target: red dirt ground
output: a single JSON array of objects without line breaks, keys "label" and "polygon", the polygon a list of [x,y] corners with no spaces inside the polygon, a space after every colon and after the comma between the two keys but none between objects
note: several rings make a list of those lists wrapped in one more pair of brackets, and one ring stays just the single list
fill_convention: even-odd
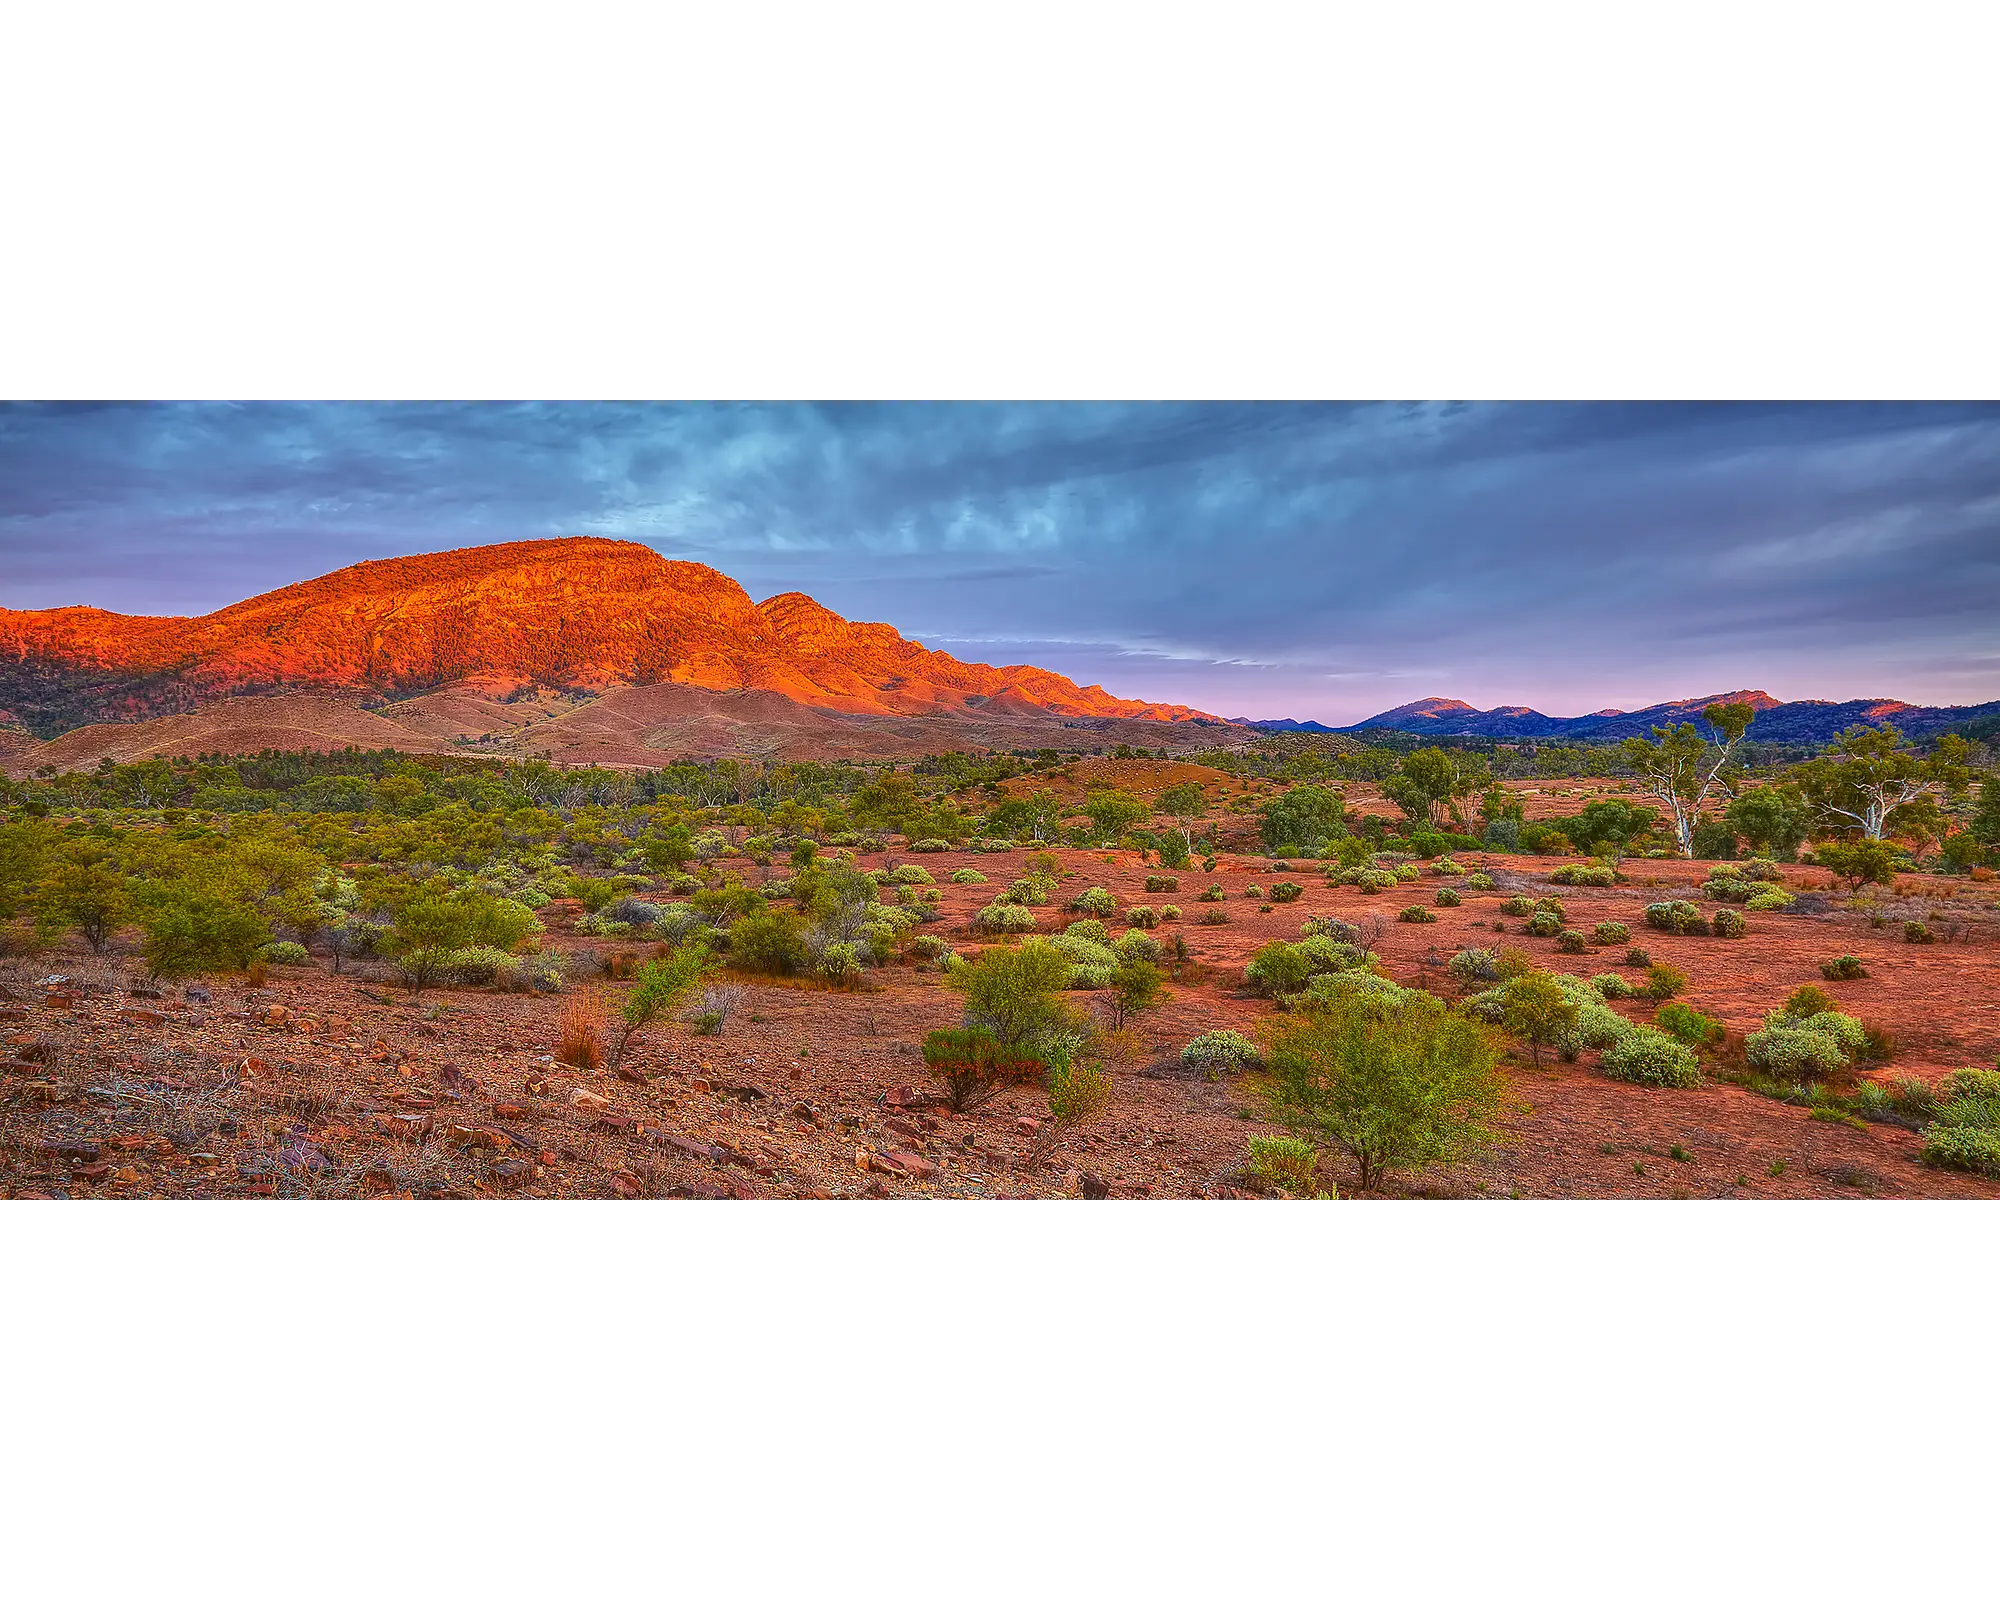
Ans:
[{"label": "red dirt ground", "polygon": [[[1502,886],[1418,926],[1394,920],[1402,905],[1429,902],[1440,880],[1429,876],[1372,897],[1301,871],[1302,900],[1263,913],[1241,890],[1286,881],[1243,858],[1224,858],[1213,877],[1184,871],[1176,893],[1144,893],[1145,868],[1131,855],[1064,851],[1063,899],[1096,882],[1128,903],[1177,904],[1200,969],[1139,1025],[1148,1054],[1117,1069],[1110,1113],[1032,1169],[1022,1164],[1037,1096],[1019,1089],[972,1116],[895,1108],[889,1094],[926,1085],[917,1047],[926,1030],[958,1019],[958,1000],[935,975],[900,966],[871,974],[867,993],[749,981],[744,1004],[717,1038],[664,1029],[635,1054],[633,1081],[551,1063],[563,997],[452,990],[409,995],[372,976],[277,968],[265,988],[212,980],[212,1001],[129,995],[138,966],[129,953],[98,963],[74,948],[0,963],[0,1069],[0,1195],[15,1197],[325,1195],[1057,1196],[1105,1184],[1114,1195],[1236,1197],[1247,1134],[1273,1131],[1253,1079],[1209,1084],[1140,1075],[1197,1033],[1224,1025],[1249,1033],[1273,1008],[1236,990],[1245,959],[1267,938],[1294,937],[1306,916],[1385,917],[1378,949],[1396,979],[1450,993],[1441,960],[1461,944],[1523,943],[1542,964],[1587,975],[1613,967],[1621,950],[1572,956],[1494,926],[1509,883],[1544,894],[1550,859],[1487,857]],[[1588,1061],[1536,1070],[1516,1061],[1511,1142],[1478,1164],[1390,1184],[1390,1194],[1448,1196],[1811,1197],[2000,1195],[2000,1184],[1920,1166],[1917,1135],[1893,1126],[1844,1127],[1727,1084],[1659,1091],[1610,1081]],[[1935,1076],[2000,1054],[2000,931],[1987,886],[1962,886],[1938,908],[1964,907],[1964,942],[1904,945],[1894,911],[1878,930],[1863,913],[1753,914],[1747,939],[1677,938],[1642,930],[1642,906],[1699,882],[1703,864],[1632,861],[1627,886],[1563,890],[1573,925],[1622,919],[1646,948],[1690,973],[1686,996],[1741,1032],[1837,953],[1859,953],[1872,975],[1834,988],[1842,1008],[1894,1033],[1901,1047],[1889,1071]],[[1023,870],[1027,852],[921,856],[944,890],[942,930],[970,949],[969,916]],[[1228,925],[1199,925],[1201,888],[1226,884]],[[987,885],[950,886],[949,870],[969,863],[989,875]],[[1823,887],[1823,872],[1786,868],[1789,888]],[[1331,1154],[1323,1171],[1347,1193],[1353,1173]],[[1941,896],[1952,884],[1912,878],[1899,887]],[[619,947],[552,934],[553,948]],[[1050,907],[1038,914],[1046,929],[1069,920]]]}]

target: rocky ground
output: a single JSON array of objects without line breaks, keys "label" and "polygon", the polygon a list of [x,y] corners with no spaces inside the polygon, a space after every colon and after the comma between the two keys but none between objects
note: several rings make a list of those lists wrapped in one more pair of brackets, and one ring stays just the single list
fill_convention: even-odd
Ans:
[{"label": "rocky ground", "polygon": [[[1507,892],[1547,893],[1548,859],[1485,857],[1499,885],[1419,926],[1394,919],[1404,905],[1429,902],[1440,880],[1428,876],[1375,896],[1232,856],[1165,893],[1144,892],[1145,867],[1132,855],[1064,851],[1063,899],[1096,882],[1127,904],[1178,904],[1195,962],[1137,1027],[1145,1048],[1115,1068],[1113,1102],[1104,1120],[1049,1147],[1036,1120],[1040,1097],[1022,1088],[969,1115],[953,1115],[930,1096],[918,1046],[926,1031],[958,1020],[959,1002],[935,974],[904,966],[874,971],[861,993],[753,978],[720,1034],[702,1038],[677,1025],[643,1037],[619,1069],[577,1073],[552,1059],[564,997],[450,989],[411,996],[376,971],[276,968],[259,988],[236,977],[152,989],[129,949],[97,960],[75,946],[0,963],[0,1197],[1237,1197],[1247,1134],[1273,1131],[1254,1078],[1200,1083],[1174,1070],[1181,1044],[1212,1027],[1252,1032],[1273,1007],[1240,991],[1242,966],[1258,945],[1326,914],[1368,926],[1392,977],[1453,995],[1442,962],[1461,944],[1524,944],[1543,965],[1588,976],[1617,964],[1618,949],[1567,956],[1498,914]],[[1996,1196],[2000,1184],[1921,1166],[1916,1133],[1893,1125],[1843,1126],[1722,1082],[1677,1092],[1610,1081],[1586,1060],[1537,1068],[1516,1060],[1510,1141],[1479,1164],[1390,1184],[1390,1195],[1454,1197],[1681,1197]],[[1646,902],[1692,891],[1706,865],[1640,861],[1616,889],[1562,889],[1574,925],[1622,919],[1652,954],[1689,972],[1687,998],[1742,1033],[1835,953],[1859,953],[1871,976],[1834,987],[1841,1007],[1896,1036],[1898,1052],[1880,1075],[1992,1065],[2000,1047],[2000,929],[1989,885],[1906,878],[1879,925],[1835,895],[1818,915],[1754,914],[1747,939],[1676,938],[1642,929]],[[924,857],[944,891],[942,930],[971,952],[970,914],[1025,867],[1021,853]],[[1900,910],[1924,903],[1948,938],[1932,946],[1902,943]],[[1212,881],[1226,885],[1226,924],[1200,924],[1197,894]],[[1298,881],[1302,899],[1276,908],[1245,890]],[[948,869],[971,862],[991,878],[987,885],[950,886]],[[1824,872],[1786,868],[1789,889],[1826,890]],[[1323,1172],[1346,1193],[1352,1171],[1330,1154]],[[624,985],[603,978],[582,984],[615,1005]],[[548,943],[572,950],[614,947],[556,933]],[[1038,914],[1049,930],[1070,919],[1051,907]]]}]

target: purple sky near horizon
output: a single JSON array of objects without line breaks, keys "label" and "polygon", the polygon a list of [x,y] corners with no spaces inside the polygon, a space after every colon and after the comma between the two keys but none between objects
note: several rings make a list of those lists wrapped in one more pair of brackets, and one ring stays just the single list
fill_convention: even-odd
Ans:
[{"label": "purple sky near horizon", "polygon": [[1925,703],[1981,703],[2000,691],[2000,404],[913,404],[898,405],[121,403],[95,406],[0,403],[0,607],[82,604],[157,615],[206,611],[361,560],[503,540],[585,534],[625,538],[729,572],[757,598],[798,588],[852,619],[883,622],[968,660],[1034,663],[1127,696],[1189,703],[1217,713],[1346,723],[1428,695],[1569,715],[1753,687],[1785,699],[1887,696]]}]

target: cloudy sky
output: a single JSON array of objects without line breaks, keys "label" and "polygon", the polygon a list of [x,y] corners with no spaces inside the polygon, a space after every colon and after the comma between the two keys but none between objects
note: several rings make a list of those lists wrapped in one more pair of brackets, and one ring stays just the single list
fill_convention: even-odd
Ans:
[{"label": "cloudy sky", "polygon": [[532,405],[527,404],[0,405],[0,607],[88,604],[131,612],[195,614],[359,560],[496,541],[587,534],[631,539],[729,572],[757,598],[792,588],[972,660],[1037,663],[1124,695],[1186,702],[1221,714],[1350,720],[1427,695],[1570,714],[1747,687],[1794,699],[1888,695],[1932,704],[2000,698],[2000,406],[1842,405]]}]

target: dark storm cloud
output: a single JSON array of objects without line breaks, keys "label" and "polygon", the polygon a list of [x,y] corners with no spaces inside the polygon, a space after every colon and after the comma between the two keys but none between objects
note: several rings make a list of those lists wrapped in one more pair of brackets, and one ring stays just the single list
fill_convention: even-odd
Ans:
[{"label": "dark storm cloud", "polygon": [[497,540],[585,533],[642,540],[670,556],[710,561],[760,596],[791,587],[975,659],[1030,660],[1117,691],[1247,713],[1350,718],[1429,693],[1573,712],[1743,686],[1798,696],[1979,700],[2000,695],[2000,407],[1880,405],[271,405],[0,406],[0,604],[199,612],[360,559]]}]

